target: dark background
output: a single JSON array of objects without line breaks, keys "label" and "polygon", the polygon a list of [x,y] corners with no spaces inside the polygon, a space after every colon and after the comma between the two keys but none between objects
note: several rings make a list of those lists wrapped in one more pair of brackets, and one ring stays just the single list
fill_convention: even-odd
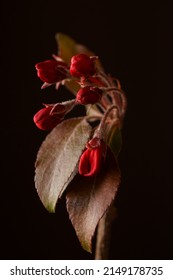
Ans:
[{"label": "dark background", "polygon": [[171,74],[168,70],[172,45],[171,36],[172,32],[169,11],[169,7],[157,5],[139,1],[80,1],[51,1],[16,1],[1,3],[0,9],[1,47],[0,55],[1,67],[1,151],[0,234],[0,259],[93,259],[93,255],[88,254],[81,248],[67,215],[65,208],[65,199],[60,200],[56,214],[49,214],[41,204],[34,187],[34,163],[38,149],[47,134],[37,129],[32,120],[33,116],[41,107],[41,103],[56,96],[53,87],[44,94],[40,89],[42,82],[37,78],[34,65],[38,62],[51,58],[51,53],[56,53],[57,49],[54,37],[57,32],[64,32],[94,51],[101,59],[106,71],[120,80],[128,98],[128,107],[123,130],[123,148],[119,158],[122,175],[122,183],[116,200],[119,216],[113,226],[111,241],[110,259],[173,259],[172,228],[172,196],[173,192],[172,165],[172,144],[171,133],[172,129],[171,118],[171,91],[168,85],[171,80]]}]

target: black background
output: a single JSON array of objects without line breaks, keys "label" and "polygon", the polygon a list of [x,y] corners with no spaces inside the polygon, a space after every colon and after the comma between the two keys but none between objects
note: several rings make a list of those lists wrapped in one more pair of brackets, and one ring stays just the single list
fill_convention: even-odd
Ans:
[{"label": "black background", "polygon": [[172,47],[169,7],[138,1],[82,1],[15,1],[3,3],[0,8],[1,48],[0,54],[1,68],[1,151],[0,234],[0,259],[93,259],[94,256],[87,253],[81,248],[67,215],[65,208],[65,199],[60,200],[56,214],[49,214],[41,204],[34,187],[34,163],[38,149],[47,134],[37,129],[32,120],[33,116],[41,107],[41,103],[48,99],[53,100],[56,94],[53,88],[41,92],[41,81],[37,78],[34,65],[38,62],[51,58],[51,53],[56,53],[57,49],[54,37],[57,32],[64,32],[91,49],[100,57],[107,72],[120,79],[128,99],[128,107],[123,130],[123,148],[119,158],[122,175],[122,181],[116,203],[120,215],[113,226],[111,241],[110,259],[173,259],[172,228],[172,196],[173,192],[172,165],[171,151],[172,147],[171,133],[172,129],[171,118],[171,88],[167,85],[171,79],[171,72],[167,71]]}]

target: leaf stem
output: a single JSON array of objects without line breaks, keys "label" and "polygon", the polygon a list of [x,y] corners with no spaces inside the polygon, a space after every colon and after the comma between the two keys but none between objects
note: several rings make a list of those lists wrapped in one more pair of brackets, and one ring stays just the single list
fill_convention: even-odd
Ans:
[{"label": "leaf stem", "polygon": [[117,212],[115,206],[112,204],[106,212],[99,222],[98,226],[97,231],[95,254],[95,260],[104,260],[109,259],[109,252],[110,246],[111,232],[112,224],[115,219],[117,215]]}]

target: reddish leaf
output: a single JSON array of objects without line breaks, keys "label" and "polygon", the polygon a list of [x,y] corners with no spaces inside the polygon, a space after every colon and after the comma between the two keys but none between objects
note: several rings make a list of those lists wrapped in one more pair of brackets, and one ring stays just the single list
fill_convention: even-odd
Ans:
[{"label": "reddish leaf", "polygon": [[75,229],[76,233],[83,248],[89,252],[93,251],[92,250],[92,239],[97,225],[99,221],[106,211],[114,199],[117,192],[120,181],[120,171],[117,163],[112,153],[109,150],[106,160],[102,169],[100,173],[97,177],[85,177],[78,175],[75,177],[70,186],[70,189],[68,189],[66,198],[67,200],[67,208],[69,215],[71,221]]},{"label": "reddish leaf", "polygon": [[76,174],[78,161],[88,139],[91,131],[91,128],[84,118],[73,118],[62,122],[62,123],[57,126],[50,132],[41,146],[38,153],[36,163],[36,169],[35,182],[37,191],[42,202],[49,212],[54,212],[57,200],[61,197],[66,188]]}]

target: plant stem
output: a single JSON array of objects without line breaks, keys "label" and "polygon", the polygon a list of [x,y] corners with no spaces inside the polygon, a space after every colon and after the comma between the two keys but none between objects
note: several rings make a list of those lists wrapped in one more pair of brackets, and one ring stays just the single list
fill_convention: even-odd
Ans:
[{"label": "plant stem", "polygon": [[106,120],[110,113],[113,109],[117,109],[116,110],[114,118],[117,119],[115,120],[119,122],[119,114],[118,109],[116,105],[111,105],[113,106],[108,107],[107,111],[104,114],[97,129],[96,130],[93,137],[102,138],[103,138],[104,133],[106,128]]},{"label": "plant stem", "polygon": [[117,216],[117,211],[114,205],[112,204],[104,215],[99,222],[97,230],[96,248],[95,251],[95,260],[105,260],[109,259],[109,253],[111,234],[111,230],[112,224],[114,220]]}]

